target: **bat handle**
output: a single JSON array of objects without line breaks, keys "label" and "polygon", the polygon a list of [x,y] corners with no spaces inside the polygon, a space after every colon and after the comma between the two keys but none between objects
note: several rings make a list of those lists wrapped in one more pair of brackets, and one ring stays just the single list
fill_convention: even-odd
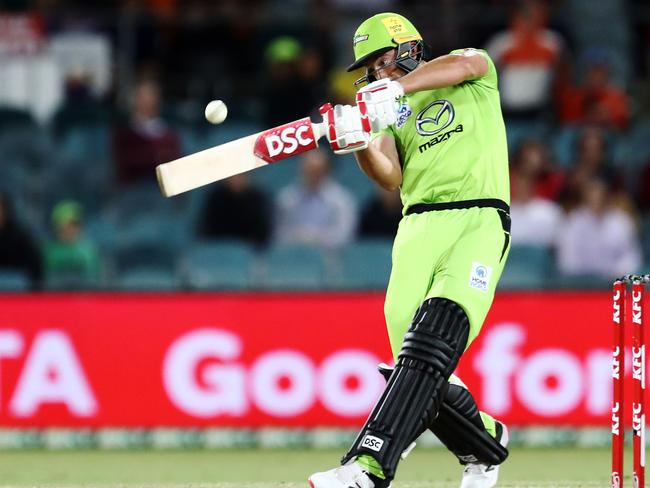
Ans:
[{"label": "bat handle", "polygon": [[317,123],[312,122],[312,129],[314,136],[315,140],[317,141],[322,137],[327,135],[328,130],[328,126],[326,121],[324,120],[323,122]]}]

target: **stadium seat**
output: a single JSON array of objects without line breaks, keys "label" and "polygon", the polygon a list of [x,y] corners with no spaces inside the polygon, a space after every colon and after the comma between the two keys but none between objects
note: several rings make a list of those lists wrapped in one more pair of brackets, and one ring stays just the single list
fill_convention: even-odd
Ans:
[{"label": "stadium seat", "polygon": [[153,213],[159,216],[165,215],[170,219],[175,212],[175,201],[163,197],[157,184],[153,182],[150,183],[142,183],[129,185],[122,188],[113,197],[107,207],[107,215],[118,225],[127,223],[131,221],[145,219]]},{"label": "stadium seat", "polygon": [[18,127],[16,128],[0,131],[0,152],[4,164],[8,161],[17,161],[31,169],[42,167],[51,162],[52,153],[54,149],[52,143],[51,137],[47,131],[39,127],[22,128]]},{"label": "stadium seat", "polygon": [[57,145],[59,156],[65,159],[76,161],[79,165],[90,164],[96,165],[98,161],[108,161],[110,155],[109,132],[108,126],[98,124],[92,125],[75,127],[69,130],[63,135],[61,140]]},{"label": "stadium seat", "polygon": [[7,106],[0,107],[0,132],[4,132],[11,129],[20,128],[26,128],[31,129],[36,127],[36,123],[31,114],[24,110]]},{"label": "stadium seat", "polygon": [[358,204],[362,205],[365,201],[371,197],[375,189],[375,185],[361,170],[358,166],[353,156],[348,155],[343,157],[336,157],[333,161],[333,175],[334,179],[352,193]]},{"label": "stadium seat", "polygon": [[117,272],[122,272],[129,269],[134,266],[151,266],[163,268],[171,272],[175,267],[176,255],[174,251],[171,247],[161,243],[156,243],[151,240],[146,242],[136,242],[126,245],[118,246],[114,254],[114,264]]},{"label": "stadium seat", "polygon": [[166,269],[161,269],[153,267],[138,267],[121,272],[117,280],[117,287],[122,290],[137,291],[163,291],[174,290],[180,288],[180,281],[174,273],[170,272]]},{"label": "stadium seat", "polygon": [[255,284],[260,287],[268,289],[291,290],[316,289],[323,288],[325,284],[325,267],[323,253],[317,248],[299,245],[274,245],[263,255],[263,262],[260,268],[261,272]]},{"label": "stadium seat", "polygon": [[341,252],[340,269],[339,278],[335,281],[334,285],[341,288],[364,289],[386,289],[391,269],[392,242],[388,240],[362,240],[346,246]]},{"label": "stadium seat", "polygon": [[629,132],[622,140],[620,146],[615,154],[616,162],[624,166],[629,169],[634,168],[639,168],[650,160],[650,144],[647,143],[650,139],[650,120],[643,121],[633,126]]},{"label": "stadium seat", "polygon": [[151,266],[166,269],[170,271],[174,269],[176,258],[185,242],[184,227],[164,216],[152,212],[149,216],[145,215],[120,225],[118,224],[115,251],[115,259],[118,270],[123,270],[138,266]]},{"label": "stadium seat", "polygon": [[106,106],[92,100],[87,101],[78,101],[73,104],[67,104],[57,111],[50,121],[50,125],[53,132],[59,136],[63,136],[69,131],[80,128],[103,125],[108,126],[110,118],[109,110]]},{"label": "stadium seat", "polygon": [[299,161],[298,157],[284,161],[281,161],[276,164],[271,165],[257,169],[251,173],[252,178],[255,183],[270,196],[277,195],[281,189],[297,181],[299,173],[298,169]]},{"label": "stadium seat", "polygon": [[198,290],[219,289],[245,289],[249,287],[251,279],[251,267],[254,257],[252,245],[240,241],[232,240],[216,240],[196,244],[186,252],[181,260],[180,268],[183,282],[187,287]]},{"label": "stadium seat", "polygon": [[31,282],[29,276],[24,272],[16,270],[0,270],[0,292],[22,292],[28,290],[30,287]]},{"label": "stadium seat", "polygon": [[44,286],[45,289],[51,291],[66,291],[89,290],[93,290],[101,288],[101,278],[90,278],[85,273],[67,272],[56,272],[58,273],[52,274],[45,279]]},{"label": "stadium seat", "polygon": [[175,125],[174,127],[180,139],[182,155],[187,155],[205,149],[202,145],[196,129],[192,126],[184,124],[182,125]]},{"label": "stadium seat", "polygon": [[247,136],[252,135],[263,130],[259,125],[238,121],[229,121],[226,123],[215,126],[210,126],[205,130],[198,133],[200,144],[206,149],[213,146],[222,144]]},{"label": "stadium seat", "polygon": [[84,233],[101,251],[111,252],[115,247],[118,237],[118,228],[114,223],[107,219],[91,215],[85,219],[84,229]]},{"label": "stadium seat", "polygon": [[578,136],[578,130],[576,126],[572,125],[563,125],[552,136],[549,141],[552,141],[553,154],[558,165],[566,168],[570,167],[573,162],[575,153],[575,147]]},{"label": "stadium seat", "polygon": [[523,141],[529,138],[542,139],[545,137],[547,130],[543,123],[533,120],[529,121],[511,120],[506,120],[505,122],[507,142],[508,148],[511,153],[514,153]]},{"label": "stadium seat", "polygon": [[516,245],[511,248],[505,268],[498,285],[499,289],[538,289],[547,287],[549,276],[554,267],[550,249],[542,246],[532,246]]},{"label": "stadium seat", "polygon": [[555,273],[550,279],[548,285],[555,289],[608,289],[612,287],[613,279],[597,275],[589,274],[568,275],[559,273]]}]

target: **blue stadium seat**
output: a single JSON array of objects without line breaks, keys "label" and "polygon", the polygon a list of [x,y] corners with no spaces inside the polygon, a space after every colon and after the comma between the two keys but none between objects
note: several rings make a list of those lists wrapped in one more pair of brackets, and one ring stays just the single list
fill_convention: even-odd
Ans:
[{"label": "blue stadium seat", "polygon": [[627,135],[623,138],[615,155],[616,161],[627,168],[639,168],[650,160],[650,144],[647,142],[650,141],[650,120],[645,120],[633,126]]},{"label": "blue stadium seat", "polygon": [[92,215],[85,218],[84,233],[101,251],[112,252],[116,245],[118,238],[118,226],[110,220]]},{"label": "blue stadium seat", "polygon": [[181,144],[181,149],[182,155],[187,155],[205,149],[202,145],[201,141],[196,129],[190,125],[179,125],[174,127],[179,137]]},{"label": "blue stadium seat", "polygon": [[554,289],[609,289],[613,283],[613,279],[605,277],[599,275],[587,274],[568,275],[559,273],[556,273],[549,279],[548,286]]},{"label": "blue stadium seat", "polygon": [[299,245],[274,245],[263,255],[262,273],[255,285],[268,289],[289,290],[319,289],[325,287],[325,268],[323,252],[316,248]]},{"label": "blue stadium seat", "polygon": [[0,270],[0,292],[5,292],[9,291],[14,292],[22,292],[29,289],[31,282],[29,276],[24,272],[16,270]]},{"label": "blue stadium seat", "polygon": [[36,127],[36,122],[32,116],[28,111],[22,109],[6,106],[2,106],[0,109],[0,132],[3,132],[7,130],[12,130],[17,128],[24,129],[22,128],[31,129]]},{"label": "blue stadium seat", "polygon": [[122,290],[137,291],[163,291],[174,290],[180,288],[180,281],[175,274],[166,269],[161,269],[153,267],[138,267],[124,271],[120,274],[117,280],[117,287]]},{"label": "blue stadium seat", "polygon": [[371,197],[376,188],[375,184],[364,174],[358,166],[353,156],[348,155],[343,157],[338,157],[333,161],[334,167],[333,175],[334,179],[350,191],[360,206]]},{"label": "blue stadium seat", "polygon": [[75,161],[80,164],[88,164],[97,165],[98,161],[108,162],[111,152],[109,137],[109,129],[107,125],[88,125],[75,127],[66,132],[57,146],[59,156],[67,160]]},{"label": "blue stadium seat", "polygon": [[509,255],[505,268],[498,285],[500,289],[537,289],[547,287],[550,274],[554,268],[553,260],[550,249],[542,246],[513,245],[511,249]]},{"label": "blue stadium seat", "polygon": [[52,291],[65,291],[88,290],[101,289],[102,283],[100,278],[90,278],[84,273],[79,273],[67,271],[65,272],[57,272],[46,277],[44,284],[44,289]]},{"label": "blue stadium seat", "polygon": [[570,125],[563,126],[553,134],[550,140],[552,141],[553,153],[555,159],[560,166],[567,168],[571,166],[574,160],[576,142],[577,142],[579,130],[576,126]]},{"label": "blue stadium seat", "polygon": [[362,240],[348,245],[341,251],[340,270],[340,278],[333,284],[337,287],[359,289],[385,289],[388,283],[391,267],[392,240]]},{"label": "blue stadium seat", "polygon": [[0,151],[3,161],[19,162],[31,169],[42,167],[51,163],[51,159],[54,149],[50,135],[47,131],[41,128],[32,127],[30,128],[17,128],[4,131],[0,131]]},{"label": "blue stadium seat", "polygon": [[251,245],[240,241],[232,240],[216,240],[199,243],[190,248],[184,255],[180,263],[181,272],[185,285],[193,289],[205,290],[210,289],[245,289],[250,286],[251,276],[251,267],[255,256]]},{"label": "blue stadium seat", "polygon": [[293,158],[264,167],[257,169],[251,173],[253,181],[272,197],[278,193],[283,188],[291,184],[295,183],[298,179],[299,172],[298,168],[300,160],[297,158]]},{"label": "blue stadium seat", "polygon": [[[577,146],[582,135],[584,128],[576,125],[565,125],[556,130],[549,139],[552,144],[554,156],[559,166],[567,168],[571,167],[575,162],[578,151]],[[625,140],[612,131],[605,134],[606,140],[606,146],[609,158],[616,163],[623,162],[622,158],[625,153]]]},{"label": "blue stadium seat", "polygon": [[166,215],[160,215],[152,212],[149,216],[145,215],[118,226],[115,244],[115,258],[117,269],[122,270],[138,266],[151,266],[166,269],[170,271],[174,269],[177,257],[181,252],[186,239],[183,227],[173,220],[168,219]]},{"label": "blue stadium seat", "polygon": [[197,134],[199,142],[203,149],[222,144],[247,136],[252,135],[264,129],[258,125],[234,120],[232,121],[227,121],[219,125],[210,127],[198,133]]},{"label": "blue stadium seat", "polygon": [[175,200],[165,198],[161,193],[157,184],[153,182],[149,183],[144,183],[128,185],[116,192],[107,207],[108,216],[117,224],[123,224],[131,221],[144,219],[153,214],[170,218],[175,214]]},{"label": "blue stadium seat", "polygon": [[508,148],[511,153],[514,153],[522,142],[528,138],[541,139],[545,137],[548,130],[543,123],[533,120],[529,121],[507,120],[505,122],[507,142]]}]

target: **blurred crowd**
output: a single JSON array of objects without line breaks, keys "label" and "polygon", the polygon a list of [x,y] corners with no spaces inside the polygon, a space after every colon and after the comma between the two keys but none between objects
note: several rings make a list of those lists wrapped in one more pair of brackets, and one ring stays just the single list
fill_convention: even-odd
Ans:
[{"label": "blurred crowd", "polygon": [[[351,103],[357,74],[344,72],[352,57],[350,40],[357,23],[377,11],[394,10],[411,17],[438,55],[463,46],[486,48],[499,69],[501,97],[508,135],[511,175],[513,264],[508,286],[545,286],[600,284],[625,273],[650,272],[650,10],[640,1],[443,0],[437,1],[355,0],[123,1],[99,8],[83,2],[49,0],[33,1],[0,1],[0,162],[5,176],[0,184],[0,268],[6,271],[6,288],[90,288],[115,286],[117,278],[145,267],[151,273],[139,275],[143,287],[157,287],[171,274],[169,287],[189,286],[182,269],[193,260],[191,250],[220,243],[247,249],[251,266],[272,268],[271,261],[278,249],[314,248],[327,274],[344,275],[346,250],[364,241],[389,248],[401,216],[400,194],[377,189],[366,180],[351,157],[336,157],[326,148],[165,201],[154,186],[156,164],[310,114],[315,120],[321,103]],[[229,119],[214,128],[202,119],[204,105],[214,97],[229,104]],[[265,282],[254,269],[244,288]]]}]

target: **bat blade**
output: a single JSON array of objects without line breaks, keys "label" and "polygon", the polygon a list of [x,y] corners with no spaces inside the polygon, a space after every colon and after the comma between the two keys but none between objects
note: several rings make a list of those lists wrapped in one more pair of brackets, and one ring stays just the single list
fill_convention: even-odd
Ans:
[{"label": "bat blade", "polygon": [[162,192],[167,198],[223,179],[270,164],[254,154],[255,143],[260,133],[248,136],[189,155],[157,166],[156,171],[158,182]]},{"label": "bat blade", "polygon": [[156,166],[157,180],[164,196],[169,197],[242,173],[282,160],[318,147],[317,139],[326,133],[325,123],[315,124],[308,117],[195,153],[161,165]]}]

